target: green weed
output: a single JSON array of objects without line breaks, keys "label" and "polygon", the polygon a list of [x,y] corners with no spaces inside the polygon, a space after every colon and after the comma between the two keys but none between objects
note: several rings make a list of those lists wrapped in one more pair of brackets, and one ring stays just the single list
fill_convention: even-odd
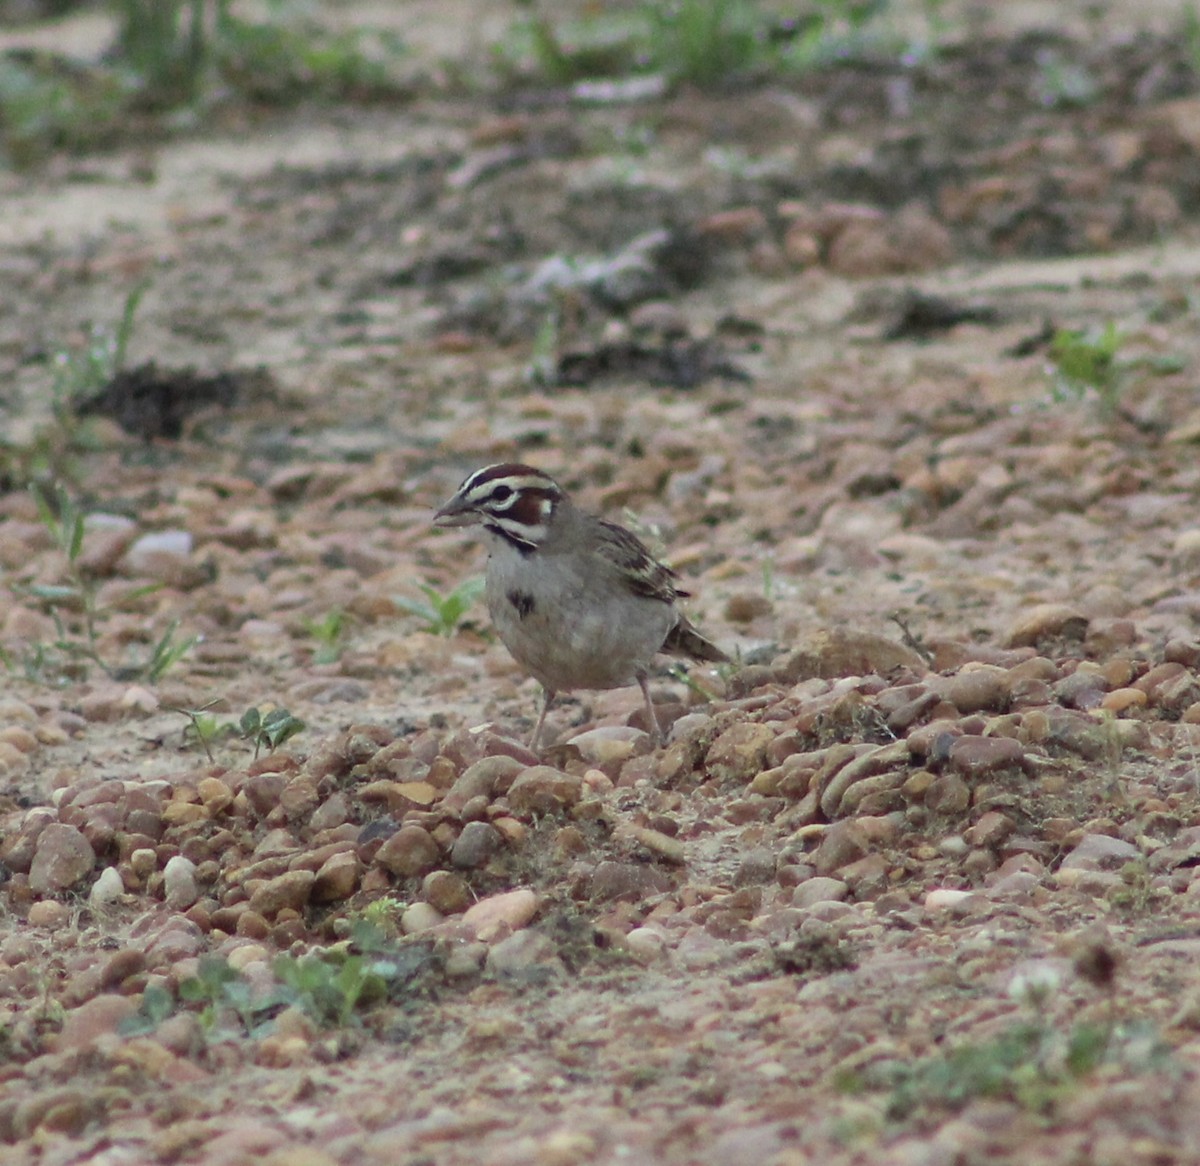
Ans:
[{"label": "green weed", "polygon": [[398,606],[424,620],[426,632],[449,637],[455,633],[468,610],[483,593],[485,584],[483,578],[473,577],[462,582],[455,589],[443,596],[433,587],[427,584],[419,584],[419,589],[427,596],[425,601],[402,597],[395,599]]},{"label": "green weed", "polygon": [[763,19],[756,5],[746,0],[680,0],[674,5],[646,4],[643,10],[648,26],[649,55],[659,69],[674,79],[688,81],[702,86],[721,83],[749,71],[756,66],[770,63],[771,50]]},{"label": "green weed", "polygon": [[247,710],[240,719],[239,728],[243,736],[253,744],[255,760],[264,746],[273,751],[306,727],[303,721],[295,717],[285,709],[273,709],[263,715],[257,707]]},{"label": "green weed", "polygon": [[124,130],[124,116],[135,87],[125,73],[73,64],[51,53],[9,53],[0,55],[0,149],[15,166],[28,166],[42,160],[51,151],[61,149],[73,150],[110,143]]},{"label": "green weed", "polygon": [[317,646],[312,661],[317,664],[327,664],[335,662],[340,658],[349,621],[347,613],[342,608],[334,608],[319,620],[303,619],[303,626],[310,636],[317,641]]},{"label": "green weed", "polygon": [[909,60],[929,56],[949,31],[942,0],[924,0],[925,35],[919,42],[910,44],[880,26],[890,7],[888,0],[815,0],[800,18],[780,18],[752,0],[678,0],[667,4],[648,1],[631,10],[616,14],[602,10],[581,20],[567,21],[539,14],[517,21],[494,53],[502,71],[510,76],[530,75],[546,84],[565,85],[586,79],[644,73],[663,75],[667,80],[710,87],[757,75],[808,70],[878,48]]},{"label": "green weed", "polygon": [[1137,1021],[1122,1024],[1116,1020],[1111,966],[1089,970],[1077,961],[1077,972],[1109,993],[1108,1016],[1100,1022],[1079,1020],[1064,1030],[1053,1022],[1047,1007],[1060,988],[1060,977],[1054,969],[1040,969],[1015,978],[1008,993],[1021,1004],[1027,1014],[989,1040],[959,1045],[920,1061],[888,1061],[839,1077],[838,1084],[845,1092],[888,1091],[884,1115],[890,1120],[904,1120],[919,1112],[941,1109],[958,1110],[981,1097],[1005,1099],[1037,1114],[1048,1115],[1075,1092],[1080,1082],[1103,1066],[1114,1066],[1128,1073],[1155,1071],[1168,1066],[1170,1051],[1152,1025]]},{"label": "green weed", "polygon": [[215,761],[212,748],[220,739],[237,734],[240,727],[229,721],[223,721],[209,711],[218,701],[215,700],[197,709],[184,708],[173,706],[164,706],[166,711],[175,712],[187,718],[189,723],[185,727],[183,735],[185,742],[194,742],[200,745],[209,761]]},{"label": "green weed", "polygon": [[92,324],[82,346],[57,350],[51,360],[52,375],[49,387],[51,420],[35,429],[30,439],[21,443],[0,438],[0,488],[12,490],[45,481],[76,482],[82,478],[75,465],[78,457],[100,447],[91,424],[79,415],[78,405],[102,391],[124,366],[137,310],[149,283],[141,282],[126,297],[117,325]]},{"label": "green weed", "polygon": [[273,969],[289,1002],[300,1008],[322,1027],[343,1027],[355,1021],[355,1012],[360,1006],[380,1003],[387,998],[391,965],[385,961],[336,949],[325,952],[296,958],[284,954],[275,959]]},{"label": "green weed", "polygon": [[[24,592],[38,600],[54,621],[56,638],[50,645],[38,644],[24,653],[18,663],[9,652],[0,657],[10,672],[20,668],[28,679],[49,683],[86,677],[91,666],[97,666],[111,678],[124,681],[147,680],[156,684],[195,644],[195,636],[177,640],[178,622],[173,620],[143,659],[125,663],[102,659],[99,650],[99,624],[102,614],[98,606],[96,581],[82,568],[81,555],[86,526],[84,512],[59,485],[52,489],[35,485],[31,490],[42,522],[66,560],[61,583],[28,585]],[[158,589],[157,583],[135,591],[128,598],[135,598]]]},{"label": "green weed", "polygon": [[282,105],[313,98],[369,98],[403,93],[404,84],[395,67],[406,51],[401,39],[386,29],[332,31],[305,17],[305,6],[285,0],[268,0],[266,20],[251,20],[236,14],[230,0],[110,0],[118,29],[111,50],[97,63],[80,63],[54,53],[0,55],[0,141],[14,164],[30,164],[55,149],[85,149],[113,141],[135,124],[139,130],[170,124],[163,116],[193,115],[214,104],[236,98]]},{"label": "green weed", "polygon": [[1056,401],[1080,401],[1093,395],[1107,412],[1116,412],[1122,385],[1121,368],[1116,359],[1126,337],[1114,322],[1110,321],[1101,329],[1059,329],[1051,339],[1050,354],[1052,365],[1052,398]]}]

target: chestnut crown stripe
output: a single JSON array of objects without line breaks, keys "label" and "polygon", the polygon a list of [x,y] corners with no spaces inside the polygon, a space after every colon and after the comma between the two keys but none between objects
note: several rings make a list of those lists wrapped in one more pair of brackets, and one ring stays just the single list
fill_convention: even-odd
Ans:
[{"label": "chestnut crown stripe", "polygon": [[485,527],[524,551],[534,548],[547,537],[549,520],[556,506],[565,496],[555,482],[542,472],[521,463],[507,463],[483,468],[469,476],[460,487],[455,497],[463,505],[482,514]]}]

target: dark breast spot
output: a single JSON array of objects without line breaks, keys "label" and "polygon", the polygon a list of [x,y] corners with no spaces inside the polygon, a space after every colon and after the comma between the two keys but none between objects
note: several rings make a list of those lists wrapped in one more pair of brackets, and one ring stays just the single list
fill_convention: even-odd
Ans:
[{"label": "dark breast spot", "polygon": [[535,602],[531,594],[514,589],[507,592],[507,598],[522,620],[534,612]]}]

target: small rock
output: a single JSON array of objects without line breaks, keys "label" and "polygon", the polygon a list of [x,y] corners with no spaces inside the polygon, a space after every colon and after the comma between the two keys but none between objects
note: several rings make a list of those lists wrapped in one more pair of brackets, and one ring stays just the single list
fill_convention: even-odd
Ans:
[{"label": "small rock", "polygon": [[639,902],[649,897],[669,891],[673,885],[670,879],[657,868],[643,863],[623,862],[606,860],[597,864],[590,878],[588,888],[590,898],[597,903],[613,901]]},{"label": "small rock", "polygon": [[582,796],[582,781],[580,777],[567,774],[547,765],[537,765],[525,769],[516,777],[508,791],[509,804],[515,811],[538,814],[556,813],[577,804]]},{"label": "small rock", "polygon": [[125,554],[122,565],[127,573],[138,576],[146,576],[170,583],[176,582],[182,570],[188,566],[194,545],[192,535],[186,530],[168,530],[144,534],[136,540]]},{"label": "small rock", "polygon": [[924,903],[925,910],[931,912],[962,910],[978,897],[975,892],[951,888],[935,888],[927,893]]},{"label": "small rock", "polygon": [[1006,639],[1007,647],[1036,647],[1043,639],[1062,639],[1081,642],[1086,635],[1089,623],[1088,618],[1066,604],[1048,603],[1035,606],[1022,613],[1009,629]]},{"label": "small rock", "polygon": [[964,715],[984,711],[1002,712],[1007,708],[1010,697],[1010,680],[1008,670],[990,665],[974,665],[961,670],[951,677],[941,679],[936,688],[940,695]]},{"label": "small rock", "polygon": [[102,909],[112,905],[120,899],[124,893],[124,884],[120,874],[116,867],[109,866],[103,869],[89,892],[89,904],[95,909]]},{"label": "small rock", "polygon": [[952,815],[965,812],[970,805],[970,790],[958,774],[948,773],[936,776],[929,784],[924,797],[924,805],[933,813]]},{"label": "small rock", "polygon": [[770,726],[751,722],[738,722],[726,729],[711,745],[705,757],[705,766],[711,775],[720,780],[734,780],[746,783],[766,767],[766,751],[776,734]]},{"label": "small rock", "polygon": [[566,970],[558,954],[555,943],[549,936],[530,930],[522,930],[495,943],[489,950],[485,966],[486,971],[497,977],[541,980],[556,975],[566,975]]},{"label": "small rock", "polygon": [[965,735],[954,740],[949,749],[949,760],[952,766],[969,779],[976,779],[1003,770],[1020,766],[1024,755],[1024,748],[1017,739],[1006,737],[988,737]]},{"label": "small rock", "polygon": [[411,823],[402,826],[384,842],[375,855],[375,862],[397,877],[413,877],[423,875],[436,865],[440,856],[440,849],[437,843],[427,831],[421,827]]},{"label": "small rock", "polygon": [[631,845],[636,848],[642,848],[655,856],[675,865],[682,865],[686,858],[686,850],[683,843],[677,839],[659,831],[645,827],[630,825],[614,831],[613,840],[621,845]]},{"label": "small rock", "polygon": [[343,851],[328,857],[316,873],[310,897],[315,902],[329,902],[340,901],[350,897],[356,891],[361,874],[362,867],[358,858],[353,852]]},{"label": "small rock", "polygon": [[36,895],[53,894],[67,890],[79,883],[93,868],[95,861],[93,848],[81,832],[73,827],[59,823],[51,823],[42,830],[37,839],[36,847],[29,873],[29,889]]},{"label": "small rock", "polygon": [[473,928],[477,939],[489,944],[523,928],[532,920],[540,905],[540,899],[536,892],[529,888],[520,888],[515,890],[494,895],[479,901],[469,908],[462,918],[463,923]]},{"label": "small rock", "polygon": [[494,796],[507,792],[515,779],[525,767],[514,758],[503,755],[486,756],[468,766],[447,791],[443,800],[444,807],[451,812],[459,812],[471,799],[481,796],[490,800]]},{"label": "small rock", "polygon": [[450,857],[453,865],[460,868],[473,869],[484,866],[488,861],[502,846],[502,840],[497,830],[489,823],[482,821],[472,821],[465,825],[452,847]]},{"label": "small rock", "polygon": [[1059,869],[1071,870],[1108,871],[1117,870],[1127,863],[1141,858],[1142,854],[1138,847],[1119,838],[1101,834],[1086,834],[1063,859]]},{"label": "small rock", "polygon": [[286,872],[268,880],[251,894],[248,908],[269,919],[285,908],[300,910],[307,904],[316,877],[314,872],[300,869]]},{"label": "small rock", "polygon": [[433,870],[426,875],[422,885],[422,897],[444,915],[455,915],[464,912],[473,900],[469,886],[463,878],[452,872],[444,870]]},{"label": "small rock", "polygon": [[137,1012],[137,1001],[132,997],[113,994],[103,994],[90,999],[66,1014],[57,1041],[57,1049],[61,1051],[90,1048],[101,1037],[116,1032],[121,1023]]},{"label": "small rock", "polygon": [[663,957],[666,945],[663,935],[653,927],[643,926],[631,930],[624,939],[631,956],[644,966],[655,962]]},{"label": "small rock", "polygon": [[427,902],[417,902],[406,908],[401,915],[400,922],[401,931],[406,935],[416,934],[433,928],[444,922],[443,914]]},{"label": "small rock", "polygon": [[572,736],[567,743],[578,749],[584,761],[601,769],[608,767],[609,772],[615,773],[620,764],[634,756],[646,755],[652,751],[653,744],[649,735],[642,730],[627,726],[604,726]]},{"label": "small rock", "polygon": [[1132,709],[1143,708],[1148,704],[1148,697],[1146,693],[1139,689],[1131,687],[1119,687],[1105,694],[1100,701],[1101,708],[1118,716]]},{"label": "small rock", "polygon": [[792,896],[792,907],[807,908],[819,902],[836,901],[843,901],[849,892],[849,886],[844,880],[823,876],[816,876],[798,884],[794,889]]},{"label": "small rock", "polygon": [[866,855],[869,850],[869,841],[861,825],[855,819],[843,819],[832,824],[825,830],[817,847],[812,856],[812,864],[819,875],[826,876]]},{"label": "small rock", "polygon": [[165,900],[169,908],[178,911],[185,911],[199,899],[199,892],[195,878],[196,868],[194,863],[182,855],[176,855],[168,860],[163,872],[165,896]]},{"label": "small rock", "polygon": [[1007,815],[997,810],[989,810],[984,813],[975,824],[965,831],[965,839],[971,846],[990,848],[996,848],[1015,832],[1016,826],[1014,821]]},{"label": "small rock", "polygon": [[924,661],[915,651],[882,635],[843,628],[821,630],[812,634],[804,645],[793,650],[774,665],[779,681],[790,684],[814,677],[830,679],[849,676],[887,675],[899,669],[906,669],[922,676],[928,671]]},{"label": "small rock", "polygon": [[27,918],[30,926],[48,929],[57,929],[66,925],[70,915],[70,908],[64,903],[49,899],[33,903],[29,909]]}]

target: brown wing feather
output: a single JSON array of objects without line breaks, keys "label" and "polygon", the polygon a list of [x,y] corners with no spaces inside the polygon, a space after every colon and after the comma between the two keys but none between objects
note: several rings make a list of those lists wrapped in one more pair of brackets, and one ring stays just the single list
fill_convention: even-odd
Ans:
[{"label": "brown wing feather", "polygon": [[629,530],[603,519],[598,519],[598,552],[618,567],[632,592],[637,595],[670,603],[689,594],[675,586],[676,573],[664,564],[655,559],[646,546]]}]

